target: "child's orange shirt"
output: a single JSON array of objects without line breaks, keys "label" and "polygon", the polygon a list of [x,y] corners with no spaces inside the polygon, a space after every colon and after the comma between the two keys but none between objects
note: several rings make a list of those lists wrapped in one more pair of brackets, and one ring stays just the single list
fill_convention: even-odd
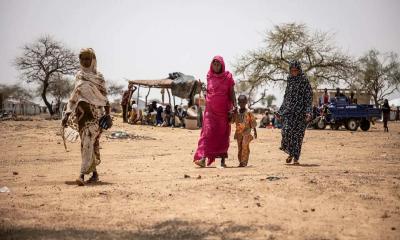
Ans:
[{"label": "child's orange shirt", "polygon": [[240,113],[240,110],[235,114],[233,119],[232,119],[236,126],[235,136],[235,140],[236,139],[238,135],[244,135],[251,134],[251,130],[257,126],[257,124],[255,116],[247,109],[244,111],[246,112]]}]

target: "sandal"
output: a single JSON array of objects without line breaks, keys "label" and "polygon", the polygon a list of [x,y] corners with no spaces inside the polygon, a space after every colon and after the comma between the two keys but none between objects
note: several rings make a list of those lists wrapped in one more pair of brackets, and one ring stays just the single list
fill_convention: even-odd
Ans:
[{"label": "sandal", "polygon": [[93,174],[89,179],[87,182],[88,183],[94,183],[99,181],[99,179],[98,175]]},{"label": "sandal", "polygon": [[76,182],[78,186],[84,186],[85,185],[84,178],[80,176],[80,177],[76,179]]},{"label": "sandal", "polygon": [[287,165],[288,164],[292,162],[293,157],[291,156],[289,156],[286,160]]},{"label": "sandal", "polygon": [[194,163],[202,168],[206,167],[205,166],[205,159],[202,159],[194,161]]}]

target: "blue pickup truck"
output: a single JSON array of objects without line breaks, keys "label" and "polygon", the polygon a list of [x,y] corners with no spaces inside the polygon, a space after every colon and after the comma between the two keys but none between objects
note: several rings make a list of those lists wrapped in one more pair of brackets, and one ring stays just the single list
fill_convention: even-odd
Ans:
[{"label": "blue pickup truck", "polygon": [[328,124],[331,129],[338,130],[341,126],[345,126],[346,130],[355,131],[360,127],[362,131],[367,131],[370,129],[371,123],[374,123],[376,119],[380,119],[382,113],[380,108],[376,108],[372,105],[362,104],[349,104],[346,98],[341,98],[337,99],[332,99],[330,104],[321,107],[319,116],[316,116],[314,120],[311,122],[311,126],[317,129],[325,129]]}]

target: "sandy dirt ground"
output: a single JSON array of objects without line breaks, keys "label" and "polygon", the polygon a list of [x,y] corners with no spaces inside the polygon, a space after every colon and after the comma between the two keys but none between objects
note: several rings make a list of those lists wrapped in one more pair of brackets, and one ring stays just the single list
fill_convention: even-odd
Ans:
[{"label": "sandy dirt ground", "polygon": [[270,239],[306,239],[310,240],[335,239],[400,239],[400,123],[390,123],[390,133],[383,133],[381,124],[377,124],[368,132],[357,131],[307,130],[300,166],[285,165],[284,160],[286,156],[278,149],[280,141],[280,130],[258,129],[259,138],[252,143],[249,168],[237,168],[237,146],[232,138],[227,164],[230,168],[220,169],[214,166],[203,169],[195,167],[191,160],[201,131],[126,125],[117,120],[112,130],[123,130],[144,138],[120,140],[107,139],[108,131],[104,133],[101,142],[102,163],[98,167],[101,182],[83,187],[76,186],[74,182],[80,171],[80,156],[79,143],[68,144],[69,152],[65,152],[59,132],[59,121],[38,120],[34,121],[10,121],[0,122],[0,187],[8,186],[10,193],[0,193],[0,239]]}]

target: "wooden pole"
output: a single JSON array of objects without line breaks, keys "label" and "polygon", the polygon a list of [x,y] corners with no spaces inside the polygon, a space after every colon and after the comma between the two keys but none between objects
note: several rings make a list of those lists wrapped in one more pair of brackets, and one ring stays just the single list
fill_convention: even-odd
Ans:
[{"label": "wooden pole", "polygon": [[149,87],[148,92],[145,99],[145,104],[147,107],[147,101],[151,88],[152,87]]},{"label": "wooden pole", "polygon": [[139,97],[140,91],[139,93],[140,89],[140,85],[138,85],[138,89],[136,90],[138,90],[137,95],[137,103],[136,103],[138,107],[139,110]]},{"label": "wooden pole", "polygon": [[171,106],[171,98],[170,93],[168,88],[167,90],[169,103]]}]

